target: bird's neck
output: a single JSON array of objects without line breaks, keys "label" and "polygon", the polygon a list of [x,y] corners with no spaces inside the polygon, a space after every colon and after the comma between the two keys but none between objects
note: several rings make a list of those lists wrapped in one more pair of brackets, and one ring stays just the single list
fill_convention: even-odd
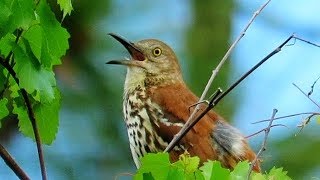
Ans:
[{"label": "bird's neck", "polygon": [[136,72],[138,71],[131,69],[133,68],[128,68],[124,87],[124,90],[126,94],[134,91],[138,88],[137,87],[141,88],[146,89],[157,86],[159,87],[163,86],[167,86],[173,84],[179,83],[183,83],[183,80],[181,74],[165,74],[165,73],[158,75],[160,74],[154,74],[142,72]]}]

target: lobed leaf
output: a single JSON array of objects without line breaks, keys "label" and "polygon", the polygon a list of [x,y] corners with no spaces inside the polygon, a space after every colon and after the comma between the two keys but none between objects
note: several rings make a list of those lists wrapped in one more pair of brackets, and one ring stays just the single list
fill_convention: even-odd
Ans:
[{"label": "lobed leaf", "polygon": [[[55,88],[55,99],[50,103],[39,103],[33,106],[34,114],[35,112],[35,117],[37,122],[38,128],[42,143],[49,144],[51,144],[55,138],[58,129],[59,121],[60,97],[60,93],[57,88],[56,90]],[[17,98],[19,99],[15,99],[15,103],[13,105],[13,113],[18,115],[19,123],[19,129],[24,135],[33,139],[34,139],[34,135],[31,123],[28,116],[26,107],[22,102],[21,104],[21,99]]]},{"label": "lobed leaf", "polygon": [[205,163],[204,164],[203,166],[199,168],[202,172],[203,175],[206,180],[215,179],[229,179],[230,175],[230,170],[222,167],[220,162],[218,161],[209,161]]},{"label": "lobed leaf", "polygon": [[[5,25],[4,33],[10,32],[10,33],[17,29],[21,28],[25,30],[28,29],[31,23],[35,18],[34,10],[34,1],[32,0],[7,0],[5,4],[3,4],[5,8],[6,13],[10,14]],[[2,19],[5,23],[6,18]]]},{"label": "lobed leaf", "polygon": [[14,54],[16,62],[14,69],[19,79],[19,86],[25,89],[30,95],[35,91],[40,92],[40,101],[46,103],[51,102],[55,98],[54,93],[54,88],[56,84],[53,71],[46,69],[42,66],[37,61],[26,49],[23,49],[23,44],[19,44],[14,50]]},{"label": "lobed leaf", "polygon": [[[51,67],[54,65],[61,64],[60,58],[65,54],[67,49],[69,48],[68,39],[70,36],[66,29],[62,27],[55,17],[54,13],[53,13],[48,5],[45,1],[41,1],[37,7],[36,11],[40,18],[40,25],[32,29],[30,34],[26,37],[32,47],[33,52],[38,59],[40,56],[40,61],[43,65],[47,67]],[[40,36],[42,37],[36,40],[32,39],[36,36]],[[39,47],[41,47],[41,56],[39,53]]]},{"label": "lobed leaf", "polygon": [[73,10],[73,9],[72,5],[71,0],[57,0],[57,2],[60,6],[60,8],[63,12],[63,20],[67,14],[70,15],[72,10]]},{"label": "lobed leaf", "polygon": [[151,173],[152,177],[156,179],[163,180],[167,179],[170,168],[169,154],[167,153],[160,153],[154,154],[150,153],[141,158],[141,166],[137,173],[134,177],[135,180],[143,179],[145,173]]}]

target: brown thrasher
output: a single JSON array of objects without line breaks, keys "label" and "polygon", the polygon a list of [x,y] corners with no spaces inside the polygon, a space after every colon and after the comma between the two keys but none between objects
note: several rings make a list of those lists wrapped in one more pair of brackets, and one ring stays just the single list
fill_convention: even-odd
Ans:
[{"label": "brown thrasher", "polygon": [[[124,88],[124,92],[123,111],[130,143],[130,147],[135,164],[139,169],[140,165],[139,158],[149,152],[160,152],[164,150],[168,144],[179,131],[189,117],[189,107],[198,102],[198,97],[194,95],[186,85],[183,80],[179,64],[175,54],[169,46],[159,40],[151,39],[142,40],[135,43],[126,40],[120,36],[110,33],[110,35],[118,41],[129,51],[132,58],[124,60],[112,60],[106,64],[127,65],[127,73]],[[170,158],[172,162],[178,160],[179,155],[187,151],[192,155],[196,155],[200,158],[202,163],[209,159],[220,161],[223,166],[231,169],[240,161],[249,160],[250,162],[254,160],[256,156],[249,146],[242,134],[236,129],[230,125],[214,111],[210,111],[190,130],[174,148],[170,153]],[[261,171],[258,162],[254,167],[254,171]]]}]

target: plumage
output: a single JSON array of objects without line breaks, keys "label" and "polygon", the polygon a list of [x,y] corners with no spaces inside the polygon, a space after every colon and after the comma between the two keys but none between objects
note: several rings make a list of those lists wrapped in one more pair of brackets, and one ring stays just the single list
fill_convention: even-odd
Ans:
[{"label": "plumage", "polygon": [[[109,64],[119,64],[127,66],[127,72],[124,90],[124,94],[123,111],[128,132],[130,147],[135,164],[139,168],[140,165],[139,158],[148,152],[156,152],[163,151],[174,136],[181,128],[190,116],[189,107],[198,101],[198,97],[192,93],[183,81],[178,61],[173,51],[169,46],[162,42],[154,39],[143,40],[136,43],[130,42],[115,34],[109,34],[125,46],[131,55],[131,60],[110,61]],[[238,130],[230,125],[221,117],[213,111],[209,111],[182,139],[170,153],[170,158],[172,162],[178,160],[179,155],[187,151],[194,156],[196,155],[200,157],[202,163],[209,159],[214,160],[219,160],[223,166],[231,169],[240,161],[247,160],[252,161],[256,155],[250,148],[246,140]],[[255,171],[261,171],[258,163],[254,168]],[[202,109],[205,108],[203,104]]]}]

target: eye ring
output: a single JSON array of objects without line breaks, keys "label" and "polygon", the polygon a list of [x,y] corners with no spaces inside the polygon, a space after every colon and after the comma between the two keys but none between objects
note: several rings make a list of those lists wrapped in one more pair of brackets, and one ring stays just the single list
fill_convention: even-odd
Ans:
[{"label": "eye ring", "polygon": [[158,47],[157,47],[152,50],[152,54],[156,57],[160,56],[162,54],[162,50]]}]

